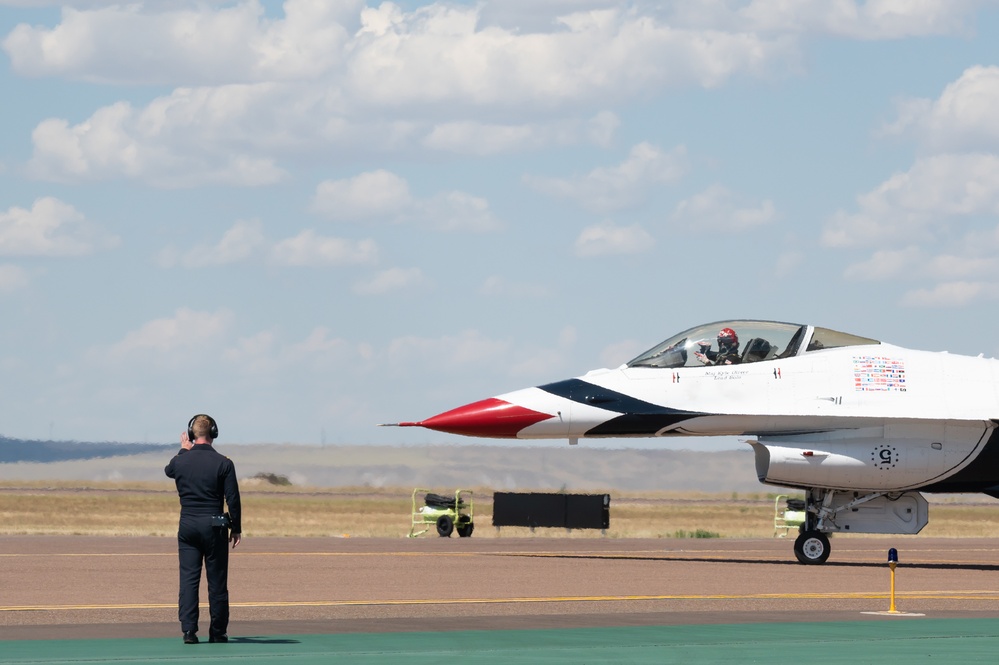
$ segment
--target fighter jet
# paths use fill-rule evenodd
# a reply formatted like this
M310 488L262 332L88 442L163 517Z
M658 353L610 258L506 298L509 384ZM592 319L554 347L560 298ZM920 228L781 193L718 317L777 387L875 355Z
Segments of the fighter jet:
M598 369L579 377L512 392L462 406L421 421L396 423L474 437L577 440L601 437L743 436L754 451L757 477L764 484L804 490L806 516L793 547L799 563L824 564L831 552L828 533L918 533L928 521L928 504L922 493L984 493L999 499L999 394L999 362L993 359L913 350L821 327L773 321L733 320L698 326L673 336L616 369Z

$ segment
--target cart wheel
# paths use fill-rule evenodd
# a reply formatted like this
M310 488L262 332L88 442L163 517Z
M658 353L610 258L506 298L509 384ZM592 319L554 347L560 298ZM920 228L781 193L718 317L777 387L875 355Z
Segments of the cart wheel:
M461 524L456 527L457 532L459 537L463 538L467 537L471 537L474 529L474 524L470 522Z
M437 519L436 525L438 534L442 537L450 537L454 529L454 524L452 518L447 515L442 515Z

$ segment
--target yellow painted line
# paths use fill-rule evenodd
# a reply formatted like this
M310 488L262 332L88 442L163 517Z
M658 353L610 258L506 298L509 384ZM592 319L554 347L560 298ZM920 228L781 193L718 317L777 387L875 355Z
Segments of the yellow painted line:
M298 601L267 601L230 603L230 607L241 608L337 607L364 606L462 605L492 604L647 601L682 600L780 600L818 599L833 600L887 600L889 595L882 593L854 592L832 593L796 593L726 594L683 594L649 595L525 597L503 598L413 599ZM175 609L177 604L149 603L145 604L105 604L0 606L0 612L110 610ZM999 600L999 591L924 591L895 594L900 598L911 600Z

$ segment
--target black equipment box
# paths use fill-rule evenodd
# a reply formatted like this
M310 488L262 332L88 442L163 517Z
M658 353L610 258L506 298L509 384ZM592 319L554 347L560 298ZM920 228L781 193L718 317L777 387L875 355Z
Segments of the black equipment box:
M585 528L602 529L609 529L609 514L610 494L597 495L552 493L512 493L498 492L493 494L493 526L553 527L572 529L581 529Z

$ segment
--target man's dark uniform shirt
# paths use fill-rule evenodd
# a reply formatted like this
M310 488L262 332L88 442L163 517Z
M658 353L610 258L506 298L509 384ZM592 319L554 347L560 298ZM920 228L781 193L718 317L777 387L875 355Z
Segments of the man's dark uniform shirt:
M217 452L210 444L196 444L189 450L181 450L165 468L166 475L175 480L181 506L178 534L180 570L179 617L184 632L196 632L198 628L198 588L200 584L202 561L205 563L211 619L211 636L225 636L229 619L229 608L227 578L229 533L226 528L212 525L212 517L223 515L223 500L227 503L232 533L242 534L240 497L235 469L231 460Z

